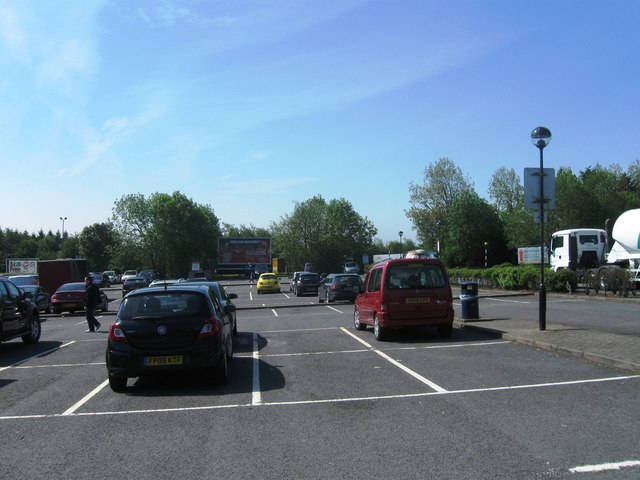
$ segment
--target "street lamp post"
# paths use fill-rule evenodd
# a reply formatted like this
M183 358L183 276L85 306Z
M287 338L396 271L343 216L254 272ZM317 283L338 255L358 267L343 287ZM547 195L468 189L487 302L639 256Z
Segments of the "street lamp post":
M400 243L401 257L403 257L403 253L402 242L403 231L399 231L399 237Z
M62 222L62 229L61 236L61 240L64 241L64 224L68 217L64 216L66 217L59 217Z
M539 299L539 330L543 331L546 330L546 291L544 283L545 256L544 253L545 242L544 227L544 207L545 203L544 188L543 150L550 142L552 136L550 130L545 127L536 127L531 134L531 140L534 146L538 147L540 154L540 171L539 175L540 189L540 222L541 226L540 241L540 276Z

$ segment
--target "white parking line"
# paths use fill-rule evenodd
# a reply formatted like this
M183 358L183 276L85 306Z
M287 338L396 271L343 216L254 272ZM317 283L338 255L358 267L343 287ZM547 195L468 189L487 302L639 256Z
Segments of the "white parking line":
M97 387L71 407L64 412L63 412L61 416L66 416L74 414L76 410L86 403L105 387L108 383L108 379L101 384L97 386Z
M71 341L57 347L38 354L25 359L10 365L4 367L0 367L0 372L12 368L16 368L17 366L27 362L33 359L42 357L47 355L58 350L74 343L76 341Z
M256 403L213 405L138 410L120 411L86 412L69 414L64 417L122 415L127 414L140 414L193 411L214 410L229 408L242 408L259 406L263 407L274 406L309 405L380 400L388 400L414 398L420 398L432 396L469 394L489 392L544 388L591 383L598 383L612 381L622 381L632 379L640 379L640 375L612 377L595 379L526 385L472 389L440 392L435 391L381 396L338 398L292 401L287 401ZM41 414L37 415L22 415L0 416L0 420L32 419L41 418L61 418L63 414Z
M419 381L429 386L438 392L443 393L448 391L431 381L414 371L396 361L383 352L373 347L369 344L358 337L350 331L343 327L340 327L342 331L374 351L377 354L392 364L399 368L413 377Z
M252 367L253 371L252 392L252 405L258 405L262 404L261 393L259 371L260 359L258 341L258 336L255 332L253 335L253 358Z
M620 470L621 468L636 467L640 467L640 461L634 461L627 461L612 463L608 463L596 465L590 465L575 467L568 470L572 473L587 473L607 471L614 470Z
M275 317L279 317L278 313L277 313L276 309L271 309L272 312Z

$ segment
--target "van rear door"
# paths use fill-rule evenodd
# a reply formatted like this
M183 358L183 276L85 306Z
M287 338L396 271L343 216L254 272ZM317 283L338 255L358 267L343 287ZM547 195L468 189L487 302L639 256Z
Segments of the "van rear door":
M385 300L387 312L387 326L434 325L445 323L450 320L451 299L451 288L445 271L439 262L427 263L423 262L409 262L390 265L387 271L385 287Z

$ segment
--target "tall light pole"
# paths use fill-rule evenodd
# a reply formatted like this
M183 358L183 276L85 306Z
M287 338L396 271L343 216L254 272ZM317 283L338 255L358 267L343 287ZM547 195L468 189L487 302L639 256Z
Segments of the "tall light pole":
M539 330L546 330L546 291L544 283L545 256L544 213L545 198L544 193L544 179L543 156L543 150L550 142L552 136L550 130L545 127L536 127L531 134L531 140L534 146L538 147L540 154L540 171L539 175L540 189L540 222L541 226L540 247L540 276L539 299Z
M59 217L62 222L62 230L61 237L62 243L64 240L64 224L67 219L66 215L65 217Z
M401 253L401 257L403 257L403 253L402 242L403 231L399 231L400 246Z

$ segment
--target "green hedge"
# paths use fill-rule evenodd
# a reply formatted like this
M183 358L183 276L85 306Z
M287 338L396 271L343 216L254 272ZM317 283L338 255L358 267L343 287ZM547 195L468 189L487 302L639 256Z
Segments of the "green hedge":
M538 290L540 281L540 268L536 266L514 266L507 264L488 268L471 269L467 268L448 268L449 275L453 283L458 283L469 281L476 281L480 286L500 288L507 290ZM577 277L575 272L568 270L554 272L550 269L545 269L545 284L547 291L560 292L575 292L577 287Z

